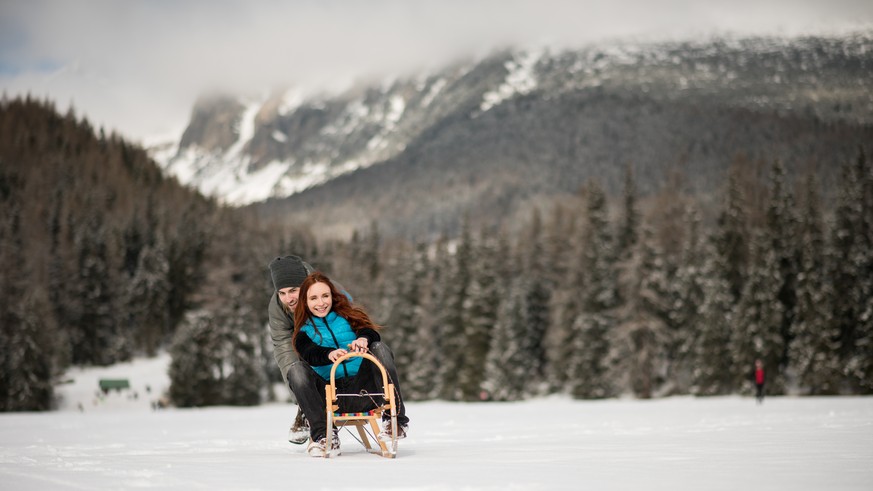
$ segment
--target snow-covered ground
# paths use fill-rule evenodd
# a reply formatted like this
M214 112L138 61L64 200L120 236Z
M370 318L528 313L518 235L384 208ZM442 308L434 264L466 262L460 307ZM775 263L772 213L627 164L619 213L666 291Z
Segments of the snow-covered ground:
M547 489L720 490L756 489L815 490L873 490L873 397L768 398L760 407L751 398L731 397L703 398L680 397L649 401L620 400L578 401L556 397L517 403L487 403L409 402L410 437L400 442L397 459L391 460L368 454L349 434L342 434L343 455L332 460L314 459L284 439L296 406L277 402L253 408L151 409L149 402L167 378L158 370L166 363L166 357L107 369L111 376L128 376L139 398L114 395L96 403L87 399L79 410L77 397L91 397L101 370L72 370L69 375L77 380L60 388L66 400L56 412L0 414L0 490L86 489L257 490L285 489L366 490L543 490ZM153 392L141 395L147 378Z

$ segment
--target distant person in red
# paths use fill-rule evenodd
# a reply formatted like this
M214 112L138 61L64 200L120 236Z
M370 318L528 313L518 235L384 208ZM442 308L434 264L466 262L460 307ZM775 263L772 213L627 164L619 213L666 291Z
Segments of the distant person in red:
M763 404L764 395L765 375L762 361L758 358L755 362L755 369L754 374L756 389L756 399L758 404Z

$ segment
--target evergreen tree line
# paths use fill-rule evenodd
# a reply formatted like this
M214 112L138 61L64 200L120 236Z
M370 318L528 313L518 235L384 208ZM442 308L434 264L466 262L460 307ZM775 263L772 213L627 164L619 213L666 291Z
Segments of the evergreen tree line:
M178 327L198 312L233 296L232 291L253 291L243 284L263 285L261 271L250 258L230 253L232 247L249 253L258 249L228 238L232 231L256 245L264 238L247 229L257 230L239 212L222 207L164 176L144 150L102 130L95 131L87 120L78 118L72 108L62 116L51 102L22 98L7 100L0 103L0 272L0 411L47 410L54 404L54 387L67 366L107 365L131 359L134 354L153 355L168 344ZM234 348L228 355L247 350L242 340ZM265 314L250 323L261 325Z
M610 196L593 180L573 198L559 202L545 212L532 210L529 222L515 228L496 226L472 230L467 219L459 236L418 243L381 238L376 223L345 242L320 242L311 236L290 234L278 251L299 254L336 279L386 327L381 333L392 348L403 380L404 396L411 400L514 400L556 393L587 399L629 395L644 398L681 394L699 395L752 394L754 360L764 361L769 394L871 394L873 384L873 172L862 148L855 161L844 164L833 196L826 196L814 173L789 179L782 164L738 159L731 167L719 202L686 194L682 172L673 173L656 196L640 196L631 170L626 170L622 196Z
M772 394L873 394L873 173L862 149L855 162L845 164L835 197L825 201L814 174L789 181L781 163L764 164L765 183L751 187L748 166L734 165L713 219L706 221L701 203L669 186L643 206L631 172L627 170L623 196L609 200L599 183L591 181L574 200L557 205L544 217L538 210L516 234L492 227L472 232L467 224L459 237L434 244L380 243L374 234L354 239L335 258L336 277L345 282L387 328L382 332L395 353L407 399L508 400L561 392L577 398L602 398L630 394L642 398L679 394L708 395L752 393L754 360L762 359L767 371L767 391Z

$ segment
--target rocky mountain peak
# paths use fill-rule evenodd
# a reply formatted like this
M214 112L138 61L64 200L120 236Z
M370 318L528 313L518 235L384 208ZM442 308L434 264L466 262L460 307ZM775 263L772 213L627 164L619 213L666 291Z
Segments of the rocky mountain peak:
M235 98L225 95L213 95L201 97L197 100L192 111L191 119L179 143L179 149L197 148L207 152L216 153L226 152L237 140L239 136L238 127L244 106Z

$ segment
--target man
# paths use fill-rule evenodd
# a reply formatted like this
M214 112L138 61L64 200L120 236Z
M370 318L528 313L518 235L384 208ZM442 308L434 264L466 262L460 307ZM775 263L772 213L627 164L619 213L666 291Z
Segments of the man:
M286 386L290 388L288 377L288 372L292 364L300 360L292 343L294 309L298 301L299 287L303 281L314 269L297 256L290 255L276 258L270 262L269 267L275 291L271 298L268 306L269 326L274 349L273 354L281 373ZM298 412L288 434L289 442L296 444L305 443L309 437L310 429L302 410L298 404Z

